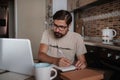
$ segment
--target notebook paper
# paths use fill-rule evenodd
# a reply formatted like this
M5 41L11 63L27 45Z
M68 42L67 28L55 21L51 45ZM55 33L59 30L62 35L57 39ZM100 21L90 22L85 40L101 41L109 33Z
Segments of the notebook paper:
M75 70L77 68L73 65L66 67L60 67L53 64L53 67L63 72L68 71Z

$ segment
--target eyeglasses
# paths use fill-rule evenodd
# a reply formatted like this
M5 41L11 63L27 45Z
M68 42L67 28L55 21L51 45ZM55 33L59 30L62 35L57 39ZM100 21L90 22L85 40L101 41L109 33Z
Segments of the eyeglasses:
M57 24L53 23L53 25L54 29L58 29L62 31L66 29L67 28L69 27L65 26L58 26Z

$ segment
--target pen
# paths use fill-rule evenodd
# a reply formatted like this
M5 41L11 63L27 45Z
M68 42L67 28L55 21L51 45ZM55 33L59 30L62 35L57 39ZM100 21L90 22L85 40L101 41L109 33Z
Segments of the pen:
M64 53L59 49L58 48L58 52L64 57L65 57Z

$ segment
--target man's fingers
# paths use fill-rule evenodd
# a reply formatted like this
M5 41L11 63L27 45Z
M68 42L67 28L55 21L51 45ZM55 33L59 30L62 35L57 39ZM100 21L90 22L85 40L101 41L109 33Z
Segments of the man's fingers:
M69 59L63 58L64 62L71 64L71 61Z
M71 65L71 61L70 60L65 58L61 58L59 62L59 66L64 67Z
M78 67L82 65L81 61L76 61L78 62L74 65L77 67Z
M78 69L83 69L87 66L86 65L84 62L78 61L77 62L75 65L77 68Z

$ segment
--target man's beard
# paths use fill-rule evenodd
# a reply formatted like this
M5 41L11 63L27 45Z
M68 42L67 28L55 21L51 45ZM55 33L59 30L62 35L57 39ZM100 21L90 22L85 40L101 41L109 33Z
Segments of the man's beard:
M57 38L62 38L64 35L58 32L54 32L54 36Z

